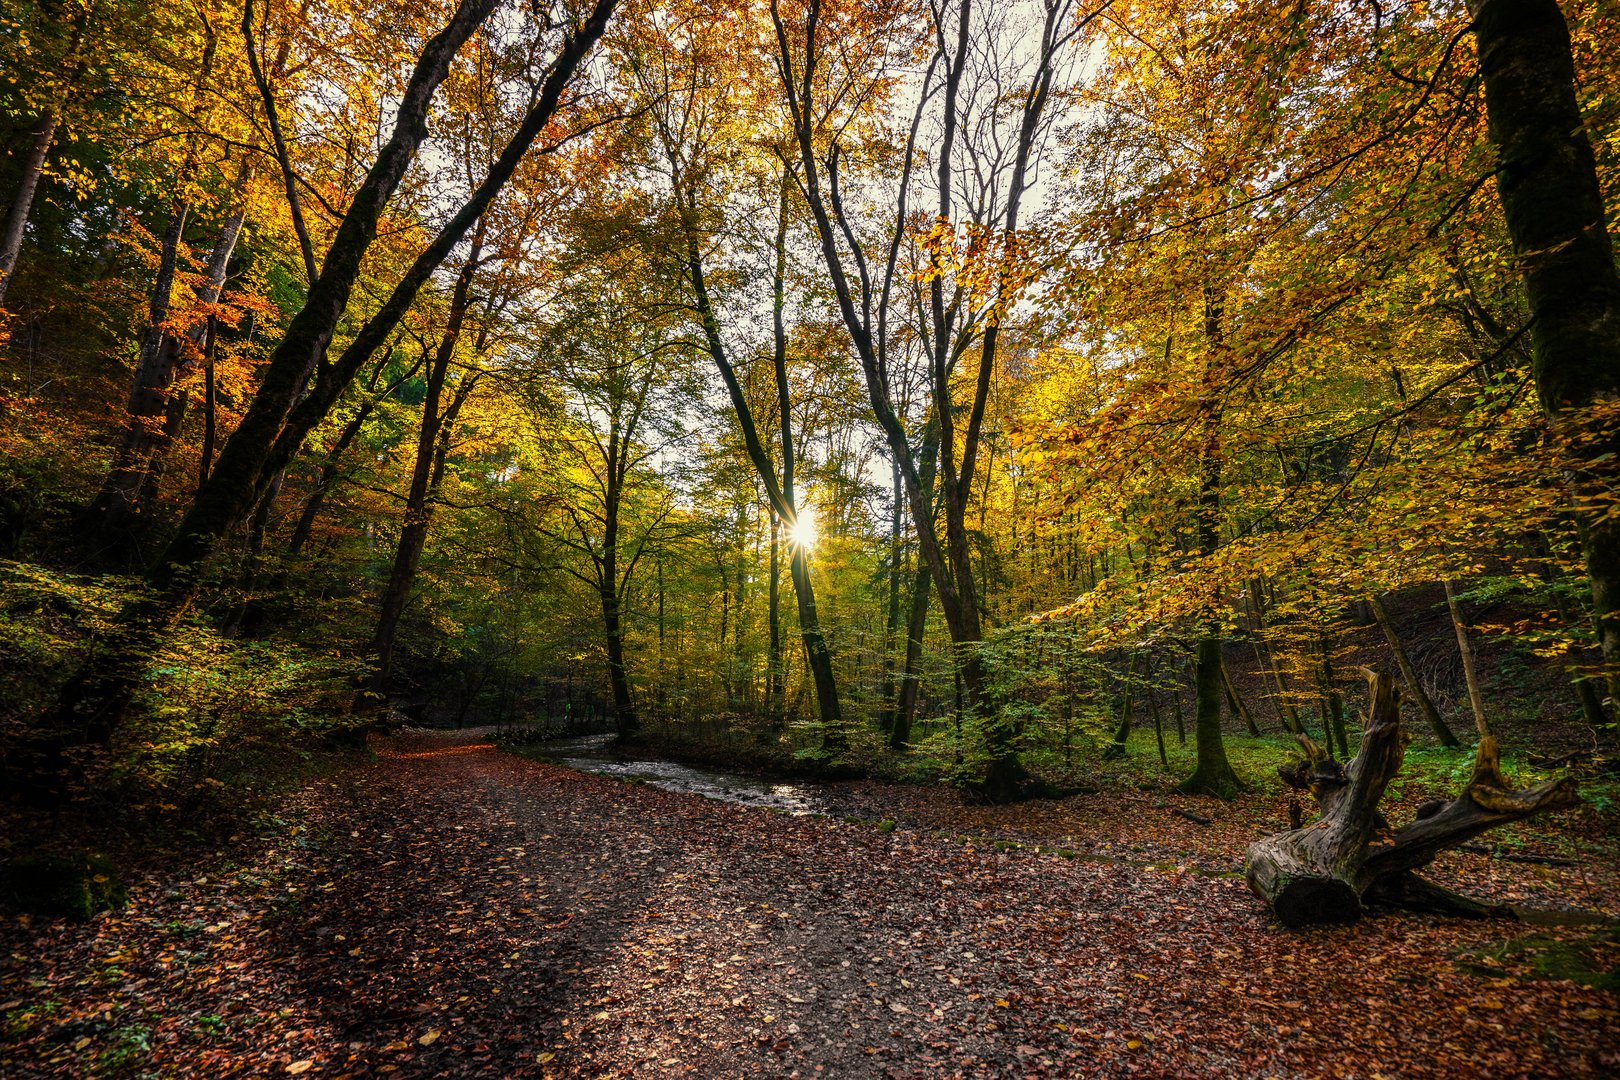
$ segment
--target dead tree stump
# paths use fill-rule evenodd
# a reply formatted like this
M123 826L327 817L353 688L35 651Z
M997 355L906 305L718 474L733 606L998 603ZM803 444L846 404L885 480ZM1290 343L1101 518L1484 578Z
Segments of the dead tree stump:
M1423 804L1412 822L1394 832L1377 807L1387 786L1399 770L1410 735L1401 727L1395 683L1383 674L1363 669L1369 680L1370 707L1361 745L1354 759L1345 766L1307 736L1297 736L1305 755L1277 770L1289 787L1311 792L1320 807L1317 818L1303 827L1270 835L1249 845L1245 875L1253 892L1268 903L1280 921L1290 927L1356 921L1368 904L1463 916L1512 916L1511 909L1481 903L1426 881L1415 873L1439 855L1498 825L1573 806L1579 801L1572 778L1562 777L1523 791L1513 791L1501 773L1497 741L1489 734L1480 740L1472 777L1456 798Z

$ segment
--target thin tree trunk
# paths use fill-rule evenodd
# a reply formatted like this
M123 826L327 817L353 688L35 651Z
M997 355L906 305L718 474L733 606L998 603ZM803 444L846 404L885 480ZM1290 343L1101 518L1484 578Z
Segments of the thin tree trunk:
M889 582L884 644L884 696L879 718L879 729L886 734L892 732L899 691L896 676L896 652L900 627L902 562L902 523L903 491L898 462L891 462L892 497L889 554Z
M16 268L28 220L46 159L58 125L58 112L53 108L47 108L39 116L26 153L23 157L18 185L0 229L0 304L2 304Z
M1234 716L1241 718L1249 734L1258 738L1261 734L1251 711L1239 693L1223 655L1221 667L1222 684L1230 708Z
M204 347L204 430L200 456L198 482L199 491L206 482L212 462L216 442L217 406L217 388L216 371L217 317L209 315Z
M741 546L738 552L734 590L736 608L733 631L732 669L739 709L747 705L753 685L752 674L745 663L744 649L747 594L747 569L749 553L746 546ZM739 510L739 534L745 537L749 534L745 506Z
M1337 688L1332 660L1332 643L1326 635L1319 639L1321 688L1323 701L1323 726L1328 738L1337 743L1341 759L1349 759L1347 732L1344 721L1342 696Z
M452 405L441 413L441 401L471 301L472 284L479 266L484 236L485 221L481 218L473 233L470 252L458 276L451 299L445 328L428 373L415 459L398 542L389 580L379 602L379 618L370 648L377 665L373 689L378 698L387 699L398 626L410 595L425 545L432 514L431 499L443 467L440 446L448 443L447 430L466 395L459 390ZM462 379L462 389L471 385L472 375Z
M147 467L153 449L161 439L160 426L169 404L168 392L180 351L179 341L169 332L168 321L181 243L191 206L181 200L173 205L160 245L158 270L153 285L146 325L141 338L123 435L112 468L90 509L106 539L127 540L134 517L140 512L139 494L148 474ZM119 549L129 551L131 546L120 542Z
M790 386L787 379L784 307L788 180L784 171L778 220L773 325L773 361L778 397L782 459L781 481L760 438L751 408L721 338L718 320L707 289L701 245L695 228L696 207L683 203L686 231L686 272L708 351L727 388L747 454L777 515L791 527L799 513L794 490L794 458ZM824 753L835 756L843 752L846 742L832 659L821 628L808 565L808 553L798 543L790 543L790 575L794 583L803 647L816 691ZM684 183L683 177L675 176L676 184Z
M148 513L156 500L162 477L167 470L169 456L179 437L189 401L189 391L176 388L205 363L210 364L208 339L211 332L217 336L216 316L210 311L187 329L184 339L171 337L166 346L169 355L164 368L167 384L164 422L158 437L151 449L137 499L139 513ZM219 302L245 218L244 211L238 208L222 225L205 271L202 287L197 296L198 302L211 308ZM246 169L240 182L245 183Z
M1147 698L1152 719L1157 749L1161 762L1161 767L1168 770L1168 761L1164 736L1162 714L1157 698L1157 688L1153 682L1157 665L1150 660L1147 676L1148 682Z
M1173 712L1175 721L1178 745L1185 747L1186 743L1186 732L1184 722L1184 711L1182 695L1182 688L1183 674L1186 664L1178 665L1178 672L1172 695Z
M1447 603L1460 653L1470 703L1478 735L1483 739L1490 734L1481 690L1476 671L1474 657L1458 602L1450 579L1444 579L1443 584Z
M815 72L821 57L820 4L813 2L803 11L803 37L792 43L780 5L773 0L770 11L777 44L777 67L797 141L800 190L813 217L823 259L843 323L859 360L873 413L894 460L900 463L921 553L930 570L953 645L953 654L989 760L976 792L989 801L1010 801L1025 792L1028 777L1018 757L1014 719L989 697L982 651L981 613L975 591L972 548L965 521L999 341L999 327L994 319L980 320L943 300L941 275L930 275L928 303L931 326L929 363L935 420L940 426L941 466L946 542L940 544L932 497L924 492L904 423L891 400L888 373L887 318L901 240L908 233L907 202L913 169L915 138L923 117L921 102L906 143L894 228L882 276L875 281L841 201L837 178L838 148L826 157L818 144ZM1049 5L1039 41L1031 43L1040 59L1022 95L1019 133L1011 149L1006 195L992 225L1010 247L1017 236L1020 207L1049 95L1056 51L1071 28L1062 5ZM940 25L930 71L941 71L940 140L932 158L937 170L938 221L953 222L954 143L960 118L956 101L969 56L971 4L959 4L954 50L946 43L947 30ZM977 340L978 364L963 431L956 431L951 375L956 357L966 354ZM996 282L997 300L1011 299L1010 271ZM850 247L859 279L853 283L841 250Z
M1262 675L1269 675L1276 690L1271 696L1277 707L1285 729L1291 734L1298 735L1307 733L1297 708L1288 698L1289 691L1281 667L1278 662L1276 649L1268 643L1263 658L1258 644L1256 645L1257 657L1262 665Z
M910 607L906 629L906 649L903 669L900 676L893 726L889 735L890 749L902 750L910 743L919 698L921 660L932 585L930 572L926 563L919 562L914 576Z
M1139 654L1139 649L1133 649L1128 662L1123 691L1123 697L1119 720L1110 745L1103 756L1110 758L1123 757L1127 751L1127 742L1133 720L1132 699L1135 672Z
M1227 758L1220 720L1220 700L1223 666L1219 619L1212 613L1205 616L1195 660L1196 707L1194 725L1197 761L1194 773L1176 789L1182 793L1208 795L1220 798L1232 798L1243 788ZM1196 508L1196 531L1199 553L1207 561L1219 548L1222 480L1219 438L1220 408L1214 386L1216 352L1221 348L1223 307L1211 289L1206 289L1204 324L1206 344L1211 353L1200 403L1204 443L1200 457L1201 478Z
M781 635L780 602L780 545L781 519L772 509L770 513L770 565L768 591L768 645L767 708L772 734L779 732L785 721L785 684L784 659Z
M1407 651L1398 636L1382 600L1375 593L1368 596L1368 605L1395 658L1410 698L1416 701L1427 725L1441 745L1454 748L1461 743L1443 719L1433 701L1423 686Z

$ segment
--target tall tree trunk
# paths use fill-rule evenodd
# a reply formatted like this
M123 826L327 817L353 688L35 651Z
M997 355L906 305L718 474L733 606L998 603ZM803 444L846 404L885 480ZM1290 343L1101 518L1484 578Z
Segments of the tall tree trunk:
M137 498L137 510L147 514L156 500L162 477L167 471L169 456L179 437L189 402L189 392L180 385L206 363L211 365L209 339L211 334L217 335L217 318L210 310L188 327L183 339L171 337L166 346L168 357L163 369L168 381L163 423L158 436L151 448ZM207 264L202 285L197 297L199 303L211 308L219 302L245 218L244 210L238 209L223 222Z
M1182 685L1187 665L1184 661L1178 667L1175 682L1172 693L1172 703L1178 741L1178 745L1185 747L1186 741L1186 733L1184 723L1184 712L1182 694Z
M1332 658L1332 641L1324 634L1319 640L1320 666L1320 678L1323 706L1323 727L1327 738L1337 743L1340 757L1345 760L1349 758L1347 733L1344 720L1342 696L1337 688Z
M794 582L803 646L819 703L831 701L835 703L832 708L821 706L822 750L826 753L836 755L847 749L847 735L843 728L840 711L837 705L837 691L831 657L821 630L814 592L811 584L808 554L803 545L793 544L790 551L790 574Z
M1140 650L1133 649L1130 655L1123 690L1123 698L1119 718L1111 743L1104 753L1105 758L1117 758L1125 756L1127 749L1127 743L1133 720L1133 693L1135 672Z
M107 478L92 505L104 540L132 552L130 532L137 515L149 515L167 465L168 452L182 429L189 393L178 385L202 363L204 340L215 323L213 307L219 300L245 216L242 201L252 168L244 154L232 189L236 207L222 222L196 298L203 310L182 328L171 326L176 273L192 206L182 197L176 199L161 245L159 266L132 384L123 435ZM204 14L205 47L194 86L199 94L208 93L218 37ZM192 173L197 163L196 136L190 139L182 175Z
M606 650L617 731L620 737L629 737L640 729L640 719L635 709L624 650L623 595L619 572L619 550L622 508L636 420L625 418L625 399L616 396L609 404L602 478L602 510L603 536L601 553L596 559L596 585L602 609Z
M620 600L617 589L610 586L599 593L603 613L606 651L609 670L610 686L614 702L616 730L620 736L631 736L640 729L640 722L635 709L628 677L624 646L624 633Z
M1219 618L1212 612L1204 616L1195 661L1196 706L1194 724L1197 763L1193 774L1176 789L1182 793L1208 795L1224 799L1233 797L1243 789L1226 755L1220 720L1223 664ZM1219 548L1222 483L1219 430L1220 410L1214 355L1222 346L1222 305L1210 289L1205 292L1205 338L1212 357L1206 366L1205 384L1198 408L1202 414L1204 444L1200 456L1200 484L1196 507L1196 531L1199 553L1207 562Z
M217 317L209 315L203 350L204 376L204 432L199 457L198 489L206 483L211 466L217 438L217 380L216 375Z
M147 321L141 338L124 431L112 468L90 508L105 538L126 541L135 515L140 512L138 496L146 477L151 452L161 438L160 426L168 405L168 392L181 351L180 340L169 331L168 322L179 253L191 205L181 200L172 205L169 221L160 243L158 270L154 280ZM130 552L133 546L120 542L119 549Z
M884 641L883 703L879 717L879 729L886 735L892 733L899 691L896 669L896 653L900 628L902 563L902 534L903 490L898 462L891 462L892 495L889 552L889 578Z
M481 218L472 235L471 249L454 286L444 331L428 371L414 464L398 542L388 583L379 601L379 618L370 648L376 665L373 691L380 700L387 698L399 623L411 593L425 545L432 514L431 500L443 467L441 443L448 449L448 428L466 395L459 390L451 407L441 412L441 402L471 301L471 288L480 263L485 223ZM471 375L463 378L462 387L470 387Z
M924 492L904 422L894 406L889 383L887 320L901 242L910 232L907 204L915 161L915 142L928 96L922 96L908 137L886 261L868 260L841 200L838 178L839 146L825 153L817 120L816 71L822 55L819 1L810 0L791 36L780 5L773 0L770 7L777 48L777 66L797 145L800 189L815 222L817 238L841 319L860 362L873 414L894 460L900 464L922 558L928 565L952 641L954 658L989 761L976 791L988 801L1008 801L1025 792L1028 777L1018 757L1014 720L988 694L971 548L965 524L999 340L997 318L984 312L970 313L943 301L941 275L930 275L927 315L931 323L929 366L934 418L939 423L946 537L940 543L932 497ZM1020 207L1048 100L1057 50L1076 30L1067 5L1049 4L1039 42L1030 42L1040 62L1017 96L1019 131L1012 147L1005 197L989 224L1009 250L1017 245ZM952 154L960 118L957 101L963 73L969 66L971 3L960 0L954 32L943 24L943 9L936 8L936 49L929 70L941 72L940 139L932 158L937 170L937 222L954 225L953 176L960 163ZM952 381L956 358L967 355L976 341L979 348L965 428L957 433ZM995 304L1011 302L1015 289L1010 266L996 280ZM842 252L851 249L854 278ZM872 267L884 267L874 281Z
M1607 671L1610 699L1620 703L1620 516L1612 513L1613 478L1620 456L1620 429L1612 414L1590 417L1594 407L1620 399L1620 286L1595 159L1577 99L1575 71L1568 28L1556 0L1468 0L1480 61L1490 133L1499 150L1496 178L1510 236L1518 256L1531 316L1532 365L1541 404L1570 444L1569 487L1578 520L1592 594L1592 611Z
M1267 664L1267 671L1271 676L1276 689L1275 698L1284 717L1284 724L1290 733L1297 735L1305 734L1305 728L1297 708L1289 698L1288 686L1277 658L1276 649L1268 647L1269 660Z
M733 590L736 600L736 608L732 640L732 678L738 700L737 708L742 708L749 704L753 687L752 673L745 661L744 651L746 610L748 599L747 582L748 550L746 546L740 548L735 564L735 582ZM742 536L748 536L748 524L745 505L739 512L739 531Z
M891 749L903 751L910 743L921 689L920 680L924 639L933 583L931 565L918 554L914 573L906 629L906 643L903 666L898 682L893 725L890 730L888 743ZM934 499L938 452L938 425L931 416L924 426L923 437L918 450L918 482L930 501Z
M1540 559L1539 574L1547 584L1560 618L1567 627L1578 632L1582 627L1584 616L1560 587L1562 574L1552 557L1551 547L1544 533L1537 533L1533 545ZM1597 688L1596 681L1577 671L1574 687L1586 723L1598 739L1607 736L1611 739L1620 734L1612 728L1605 713L1601 695ZM1577 644L1571 650L1571 660L1577 659L1581 647Z
M1369 594L1368 605L1396 660L1409 697L1417 702L1427 725L1441 745L1452 748L1459 746L1460 742L1441 716L1432 699L1424 688L1407 651L1398 636L1385 606L1376 594Z
M16 268L28 220L46 159L58 125L58 112L53 108L47 108L37 117L35 127L22 163L18 185L0 228L0 304L2 304Z
M1162 714L1157 698L1157 687L1154 683L1157 665L1153 662L1150 654L1150 661L1147 673L1147 699L1152 719L1157 751L1161 761L1161 768L1168 770L1169 765L1164 735Z
M729 574L726 565L723 551L717 546L715 556L716 566L721 586L718 650L723 659L730 625L731 591ZM721 682L722 696L729 709L734 693L732 674L726 663L722 660L719 673Z

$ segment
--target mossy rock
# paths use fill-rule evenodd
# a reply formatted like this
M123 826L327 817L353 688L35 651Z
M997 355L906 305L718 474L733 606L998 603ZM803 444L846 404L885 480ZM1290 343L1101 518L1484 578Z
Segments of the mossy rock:
M83 921L104 910L122 907L127 899L127 890L112 860L104 855L87 851L71 855L37 855L18 858L0 867L0 899L24 912L46 916L65 916Z

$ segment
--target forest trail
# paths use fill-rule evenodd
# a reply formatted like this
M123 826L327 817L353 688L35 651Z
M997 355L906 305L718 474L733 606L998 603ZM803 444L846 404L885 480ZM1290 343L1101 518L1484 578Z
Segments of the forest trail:
M1237 877L1109 864L973 846L904 829L769 813L532 762L450 735L390 740L372 765L305 790L299 837L252 867L137 890L131 907L87 925L7 921L5 1011L12 1020L48 997L50 1023L15 1024L0 1067L9 1076L112 1074L108 1057L139 1033L136 1075L654 1076L1595 1075L1616 1065L1617 996L1566 982L1491 979L1457 968L1454 953L1528 929L1401 916L1301 935L1278 930Z

